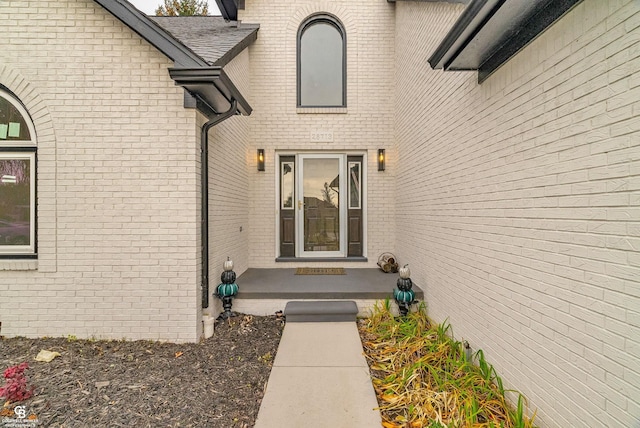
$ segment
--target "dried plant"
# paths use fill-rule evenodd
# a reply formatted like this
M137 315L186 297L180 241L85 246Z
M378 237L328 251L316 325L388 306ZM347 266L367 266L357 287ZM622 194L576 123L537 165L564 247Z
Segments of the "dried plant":
M427 318L424 305L405 317L394 317L390 310L389 300L377 304L369 319L360 320L359 327L366 356L368 360L383 419L383 427L391 428L427 427L431 428L460 427L533 428L533 418L526 417L524 397L519 394L517 409L510 406L506 399L502 381L494 369L485 359L482 350L475 354L477 365L468 360L463 344L453 339L450 323L434 324Z

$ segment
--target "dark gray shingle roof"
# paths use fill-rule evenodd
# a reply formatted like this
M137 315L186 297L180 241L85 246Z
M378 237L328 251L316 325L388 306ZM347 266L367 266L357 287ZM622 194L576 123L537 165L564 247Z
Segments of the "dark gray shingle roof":
M239 53L256 39L259 25L245 24L239 24L235 22L227 22L220 16L184 16L166 17L150 16L148 17L159 25L187 47L212 65L225 65Z

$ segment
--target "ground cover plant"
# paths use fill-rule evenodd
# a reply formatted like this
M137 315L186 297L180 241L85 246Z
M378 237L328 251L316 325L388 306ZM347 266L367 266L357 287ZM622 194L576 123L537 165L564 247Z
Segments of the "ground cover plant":
M517 393L517 406L513 407L506 401L502 381L494 369L485 359L481 350L469 359L462 343L453 339L450 325L446 323L438 325L429 320L423 306L404 317L394 317L390 309L390 302L386 300L377 304L369 318L360 320L358 325L366 357L369 364L385 428L448 428L467 427L534 428L534 421L525 415L525 398Z
M26 361L20 364L6 369L3 374L6 381L6 385L0 388L0 398L4 398L11 401L22 401L30 398L33 394L33 387L27 387L27 379L23 372L30 367Z
M80 340L74 337L29 339L23 338L0 339L0 371L11 368L5 392L0 399L0 427L9 426L20 414L40 427L173 427L248 428L254 425L283 329L283 321L274 316L266 317L238 315L217 324L213 337L198 343L175 344L151 341L103 340ZM50 362L35 362L35 357L43 349L61 354ZM26 367L27 384L16 374Z

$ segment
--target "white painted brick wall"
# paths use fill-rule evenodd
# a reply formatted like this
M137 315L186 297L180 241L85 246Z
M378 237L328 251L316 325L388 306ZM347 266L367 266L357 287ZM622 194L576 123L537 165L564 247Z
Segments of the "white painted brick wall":
M396 2L396 141L397 149L396 250L400 259L410 261L415 281L423 287L431 316L438 321L448 318L457 337L467 339L474 349L483 349L509 388L521 390L537 410L537 423L543 427L640 427L640 142L640 3L628 0L613 1L585 0L479 86L475 73L431 71L426 61L463 8L446 3Z
M209 145L209 200L210 270L210 294L214 293L217 285L221 282L220 276L223 270L223 262L229 257L234 263L234 270L238 276L249 267L249 177L248 168L250 152L249 131L250 118L243 116L232 116L210 130ZM249 62L249 52L245 50L223 68L241 93L247 98L250 93ZM211 308L207 311L216 317L222 310L220 301L210 295ZM251 100L247 101L252 105Z
M249 100L254 109L250 122L250 144L248 148L250 217L249 222L249 263L251 267L290 267L297 264L274 262L278 252L276 245L276 151L334 151L357 150L366 151L368 168L366 197L368 209L367 249L368 263L357 263L352 267L374 267L380 253L394 250L395 234L393 193L396 159L391 150L393 146L394 30L394 6L384 1L353 0L301 2L255 0L248 3L246 9L239 11L242 22L260 24L258 40L248 48L251 59L251 96ZM320 12L331 13L344 23L347 40L347 113L317 113L309 109L299 113L296 108L296 43L298 27L309 15ZM333 131L333 143L311 143L310 133L317 130ZM377 148L386 148L388 157L386 172L377 172L376 162ZM266 172L256 171L256 152L257 148L265 148ZM344 266L344 263L318 263L317 265Z
M31 1L0 1L0 37L1 43L0 84L5 85L23 101L33 117L38 135L38 262L2 262L3 269L24 269L0 271L0 319L3 335L47 336L74 335L81 337L141 338L180 341L197 341L197 309L200 305L199 282L198 192L199 162L195 111L182 108L183 92L167 75L172 62L91 0Z

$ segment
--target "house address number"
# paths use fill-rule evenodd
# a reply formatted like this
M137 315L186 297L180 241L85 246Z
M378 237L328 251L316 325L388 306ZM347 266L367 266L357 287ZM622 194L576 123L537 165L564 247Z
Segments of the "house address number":
M329 131L315 131L311 132L310 137L311 142L333 142L333 132Z

